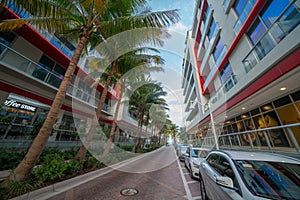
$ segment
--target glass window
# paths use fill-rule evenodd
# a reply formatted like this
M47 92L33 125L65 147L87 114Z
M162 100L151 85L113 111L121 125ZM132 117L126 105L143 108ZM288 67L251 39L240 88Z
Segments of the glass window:
M244 160L239 160L236 162L238 171L246 185L253 194L262 197L273 199L299 199L300 193L299 187L300 185L300 164L292 164L288 163L276 162Z
M222 69L220 73L220 77L223 84L224 84L224 88L225 92L229 91L237 82L236 78L233 76L233 72L230 64L229 62L225 67L225 68Z
M44 55L43 55L40 60L39 62L39 66L40 65L49 71L51 71L55 64L55 62L51 60L51 59Z
M284 96L286 97L283 97L275 101L274 102L275 107L280 107L291 103L291 98L290 100L289 96Z
M219 157L217 154L211 154L208 158L207 160L209 164L213 167L215 166Z
M289 0L272 0L274 1L269 1L269 5L265 6L265 8L260 15L266 26L269 28L280 15L283 11L289 4L290 3Z
M238 15L240 15L242 11L245 6L245 5L247 2L247 0L237 0L234 5L234 8Z
M216 23L215 23L214 19L212 19L209 30L208 34L208 38L211 39L213 36L214 31L216 27Z
M258 20L260 19L256 19L256 20L249 30L248 33L249 36L251 40L254 45L257 44L257 43L263 36L267 31L266 27Z
M215 60L217 60L219 57L224 47L223 42L222 44L221 38L219 38L216 45L215 49L213 51L213 55Z
M210 8L206 3L205 10L203 16L203 22L205 23L208 16L207 16L209 12Z
M282 28L288 33L292 31L298 24L299 26L300 20L300 4L299 0L291 6L283 15L280 19L279 21Z
M296 102L296 101L300 100L300 91L298 91L292 94L291 95L294 101Z
M191 149L191 157L198 158L199 156L200 150L198 149Z

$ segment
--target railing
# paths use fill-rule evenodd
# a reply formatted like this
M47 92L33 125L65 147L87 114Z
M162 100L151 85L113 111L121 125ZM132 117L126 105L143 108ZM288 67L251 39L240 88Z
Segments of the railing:
M296 153L300 153L300 149L299 144L295 136L295 129L300 129L300 122L295 124L291 124L280 126L266 128L254 130L250 130L241 132L219 135L218 137L218 141L220 149L233 149L237 150L246 149L254 151L268 151L275 152ZM204 138L200 144L204 147L215 147L215 141L213 136L209 136ZM277 143L279 139L281 143Z
M257 63L261 60L279 43L295 28L299 25L300 21L300 14L299 10L298 13L290 16L289 15L293 10L294 8L296 11L296 3L294 3L285 10L272 25L259 41L257 43L247 56L246 56L242 62L244 65L245 69L247 73L256 66Z
M60 50L66 55L70 58L71 58L74 52L74 50L72 50L65 45L62 41L53 34L47 33L49 32L43 32L37 29L36 26L32 25L31 26L33 27L47 39ZM29 13L23 9L21 13L19 8L14 5L16 4L10 3L9 6L10 9L16 13L18 13L20 17L24 18L28 18L31 17Z
M0 43L0 62L9 67L25 73L30 76L52 86L57 89L58 89L64 77L62 74L54 73L48 70L14 50L2 43ZM97 103L100 99L79 88L72 84L71 83L67 91L68 94L81 100L95 107L96 106L95 101ZM111 112L109 105L105 105L103 109L108 112Z

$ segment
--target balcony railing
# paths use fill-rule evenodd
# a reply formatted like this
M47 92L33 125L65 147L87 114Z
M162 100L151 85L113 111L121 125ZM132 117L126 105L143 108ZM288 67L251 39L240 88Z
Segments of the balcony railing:
M23 72L33 78L51 86L58 89L64 77L62 74L55 73L48 70L14 50L2 43L0 43L0 61L3 65L18 71ZM86 91L79 88L72 84L68 87L67 93L73 97L77 98L95 107L98 105L99 99L92 95ZM110 107L105 104L102 109L108 112L111 113Z
M280 126L266 128L254 130L250 130L246 131L219 135L218 141L220 148L225 149L229 149L242 150L246 149L254 151L262 151L281 152L300 153L300 149L299 144L295 136L296 130L300 128L300 123L295 123L297 124L292 124ZM215 141L213 136L209 136L202 139L201 143L203 147L215 147ZM283 136L280 138L288 138L289 142L288 144L276 143L276 140L280 140L278 138L274 139L276 135Z
M300 21L300 13L299 9L296 4L297 3L294 3L288 8L281 15L272 25L268 31L267 31L250 52L244 59L242 62L244 65L245 69L247 73L255 67L257 63L261 60L279 43L293 30L299 25Z

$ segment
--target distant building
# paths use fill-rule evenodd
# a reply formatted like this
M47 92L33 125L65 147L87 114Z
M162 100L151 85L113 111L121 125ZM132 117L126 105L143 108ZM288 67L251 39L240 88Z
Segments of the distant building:
M214 119L217 134L222 135L244 131L291 124L300 123L300 25L300 0L221 0L217 1L209 0L198 0L195 8L193 28L187 34L185 57L183 63L183 79L182 86L184 90L186 114L186 131L195 138L203 138L211 133L210 122L210 112ZM286 129L279 129L274 133L268 133L271 145L275 147L294 147L293 140ZM296 140L300 145L300 130L298 126L291 129ZM256 132L256 142L263 145L263 141ZM240 143L249 143L244 137L237 138ZM233 142L228 140L227 145Z

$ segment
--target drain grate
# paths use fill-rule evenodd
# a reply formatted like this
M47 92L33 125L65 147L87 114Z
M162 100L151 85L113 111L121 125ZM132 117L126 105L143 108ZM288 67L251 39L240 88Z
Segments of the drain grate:
M120 191L121 195L126 196L133 196L137 194L138 194L138 190L134 188L127 188L123 189Z

